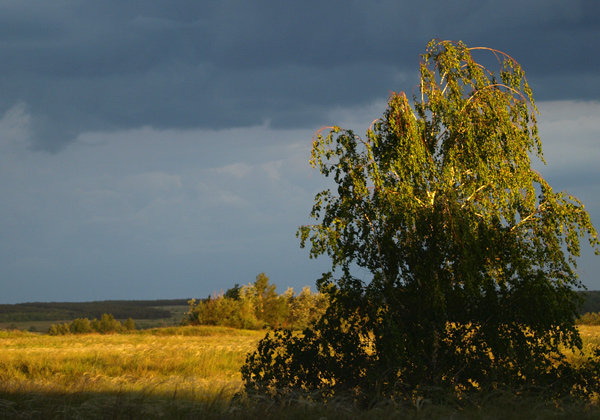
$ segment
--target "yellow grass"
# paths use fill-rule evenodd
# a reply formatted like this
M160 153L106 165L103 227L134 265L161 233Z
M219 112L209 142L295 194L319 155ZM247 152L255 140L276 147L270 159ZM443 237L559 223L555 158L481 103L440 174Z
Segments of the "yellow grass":
M245 359L245 355L256 347L258 340L264 336L264 332L239 332L222 328L196 327L195 332L190 328L171 329L176 335L135 334L125 335L87 335L53 336L18 333L0 334L0 387L6 390L13 389L41 392L140 392L158 394L177 394L181 396L196 398L217 393L231 395L240 389L241 381L239 370ZM192 333L203 335L188 335Z
M259 400L231 402L231 398L241 387L240 368L243 364L247 353L255 349L258 342L264 335L264 331L241 331L218 327L178 327L120 335L86 335L52 336L18 332L0 332L0 419L106 419L196 419L204 418L245 420L259 418L284 419L391 419L441 419L451 418L492 419L505 418L512 420L524 418L589 420L600 418L595 404L577 404L557 406L552 403L519 401L508 398L492 399L485 405L456 409L450 406L420 405L415 408L395 404L379 405L365 412L344 402L322 405L300 401L295 405L274 405L271 401L261 405ZM600 343L600 327L580 326L585 348Z

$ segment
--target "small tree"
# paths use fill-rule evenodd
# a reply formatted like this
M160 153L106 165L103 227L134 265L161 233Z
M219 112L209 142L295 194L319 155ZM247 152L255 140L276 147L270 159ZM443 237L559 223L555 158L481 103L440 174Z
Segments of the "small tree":
M227 298L235 300L239 300L240 298L241 287L237 282L234 286L226 291L224 297Z
M288 311L285 298L279 296L276 292L276 284L271 284L269 278L264 272L257 275L254 283L243 287L240 292L240 299L245 300L250 300L253 304L256 319L261 322L265 326L272 328L279 327L284 321L287 315Z
M93 330L89 319L87 318L77 318L71 322L70 326L69 326L71 333L76 334L84 334L91 333Z
M60 335L67 335L71 333L70 328L68 323L64 323L60 324L52 324L48 332L48 334L53 336Z
M92 330L96 332L100 332L101 326L100 327L100 322L98 319L94 318L90 323Z
M364 140L353 133L335 126L314 139L311 163L338 185L336 195L329 190L317 194L311 215L319 223L299 229L303 246L310 243L310 257L329 255L333 269L318 281L319 290L329 295L331 302L325 318L298 337L282 330L266 337L241 371L247 390L279 394L294 390L318 391L324 396L347 390L359 396L431 396L440 391L461 394L504 388L520 393L535 389L557 396L575 392L589 393L598 388L591 366L572 367L564 357L563 348L578 349L582 345L575 322L580 301L573 289L582 286L574 271L580 250L580 238L586 236L598 252L598 237L582 204L572 195L554 192L540 174L530 168L531 153L543 160L532 94L521 68L509 55L491 49L470 49L461 43L431 41L421 60L421 81L412 108L404 93L392 93L383 117L374 123ZM499 59L499 78L472 59L476 50L489 50ZM352 274L354 266L372 274L363 281Z
M128 331L135 331L136 329L135 321L131 318L128 318L123 324L123 328Z
M328 305L327 296L321 293L312 293L309 286L305 286L299 294L296 296L291 288L282 296L286 299L289 310L287 318L287 327L291 329L303 330L320 318L325 312Z
M98 324L97 331L104 334L109 333L116 333L122 331L122 327L121 323L117 320L115 320L113 314L104 314L102 315Z
M276 292L276 285L270 283L269 277L263 272L256 276L256 279L253 285L254 294L256 301L256 315L258 319L263 319L267 316L265 313L269 308L271 301L275 300L278 296Z

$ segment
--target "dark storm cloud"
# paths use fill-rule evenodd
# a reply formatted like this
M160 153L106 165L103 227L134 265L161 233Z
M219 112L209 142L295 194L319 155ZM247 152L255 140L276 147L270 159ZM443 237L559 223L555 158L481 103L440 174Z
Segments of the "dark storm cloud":
M386 97L391 90L413 91L419 58L429 38L460 39L472 46L485 45L508 52L525 67L538 99L576 99L597 98L600 93L597 77L600 7L596 1L419 1L313 1L295 2L269 1L186 1L171 2L146 0L125 2L41 1L7 1L0 4L0 114L23 102L32 118L35 148L57 151L84 131L112 130L151 126L158 128L226 128L270 123L274 127L314 127L331 122L321 120L325 109L364 104Z

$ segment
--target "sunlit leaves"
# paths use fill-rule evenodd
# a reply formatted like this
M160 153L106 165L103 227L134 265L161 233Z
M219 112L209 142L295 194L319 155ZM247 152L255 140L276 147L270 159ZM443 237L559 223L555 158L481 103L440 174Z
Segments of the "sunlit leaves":
M404 93L391 93L384 116L373 123L364 139L338 127L325 128L314 138L311 164L336 182L337 190L318 193L311 215L317 223L299 228L302 246L310 245L311 257L327 254L331 259L333 272L341 268L341 277L325 274L322 281L332 299L327 318L307 332L306 338L279 336L262 344L286 349L289 360L309 363L307 372L325 368L334 373L338 389L352 387L357 393L412 396L428 394L433 389L462 393L505 387L519 393L534 387L546 387L552 396L568 394L577 386L576 368L565 364L562 347L575 348L581 344L574 322L579 301L573 289L581 286L574 270L582 238L587 237L592 246L598 248L597 234L581 202L565 193L556 193L531 166L531 158L543 159L532 92L518 63L502 52L482 48L470 49L460 42L432 41L420 61L421 81L411 103ZM488 53L498 58L499 76L474 61L474 54ZM303 358L308 351L321 355L324 366ZM268 359L254 359L254 373L263 368ZM350 344L346 337L370 337L369 343L356 339ZM272 379L280 385L296 386L278 377ZM346 375L340 365L352 370Z

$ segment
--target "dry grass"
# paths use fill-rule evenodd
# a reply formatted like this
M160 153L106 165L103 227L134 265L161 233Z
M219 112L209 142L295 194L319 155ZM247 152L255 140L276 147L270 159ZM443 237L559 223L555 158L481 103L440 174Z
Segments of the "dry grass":
M5 333L0 336L0 379L3 390L31 390L36 392L59 393L87 392L120 393L140 392L166 395L176 393L182 396L195 398L199 395L221 393L234 394L242 384L239 370L247 353L255 348L257 342L265 334L261 332L224 333L223 329L200 328L202 335L184 335L187 329L180 329L180 335L156 335L152 333L124 335L47 336L24 333Z
M160 329L124 335L49 336L15 332L0 332L0 419L269 419L481 419L597 419L600 415L595 405L558 405L534 401L516 401L507 396L492 396L485 403L462 407L431 405L424 401L415 406L396 405L388 401L367 411L357 409L350 401L333 401L325 405L298 400L279 405L259 398L231 400L241 386L240 369L248 352L254 350L264 331L242 331L216 327L183 327ZM586 347L600 343L600 327L580 327Z

